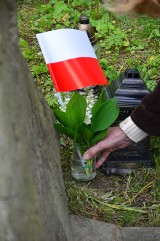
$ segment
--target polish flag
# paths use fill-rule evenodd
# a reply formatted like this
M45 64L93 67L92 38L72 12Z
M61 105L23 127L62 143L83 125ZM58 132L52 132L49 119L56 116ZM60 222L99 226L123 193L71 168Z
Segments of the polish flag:
M86 33L86 32L74 29L58 29L60 30L55 30L38 34L36 35L41 49L53 82L57 92L63 92L75 90L91 86L98 85L109 85L99 63L92 46Z

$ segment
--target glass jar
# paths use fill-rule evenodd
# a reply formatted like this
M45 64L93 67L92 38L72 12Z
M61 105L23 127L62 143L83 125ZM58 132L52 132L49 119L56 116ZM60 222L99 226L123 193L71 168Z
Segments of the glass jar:
M83 160L82 156L83 156L84 151L83 151L84 149L77 145L76 145L71 156L71 174L74 179L78 181L89 181L93 179L96 175L96 159L95 157L89 160Z

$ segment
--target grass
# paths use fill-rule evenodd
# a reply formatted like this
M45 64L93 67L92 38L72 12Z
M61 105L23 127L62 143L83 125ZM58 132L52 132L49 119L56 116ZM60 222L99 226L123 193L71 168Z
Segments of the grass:
M160 40L159 42L160 33L159 28L160 20L155 20L145 17L133 19L126 16L117 17L107 12L101 4L96 0L87 1L83 0L68 0L64 1L52 0L48 3L42 0L36 1L31 0L27 1L19 1L18 8L18 22L21 52L26 60L28 67L37 83L41 88L46 99L51 108L57 105L57 100L52 96L55 91L35 36L37 33L60 28L74 28L76 25L81 14L89 15L91 23L96 29L96 36L100 44L101 52L100 64L110 82L118 77L121 72L130 67L137 68L149 89L153 90L157 82L160 78ZM113 176L106 177L98 171L96 177L93 181L86 183L80 183L73 180L70 174L70 157L72 150L71 141L64 137L61 137L61 156L63 176L68 197L70 212L106 222L111 222L125 226L160 226L160 166L159 162L160 156L159 148L160 142L159 138L152 138L152 147L156 163L156 169L143 169L125 177Z
M160 222L160 176L156 174L156 169L142 169L134 173L129 176L119 177L121 176L105 176L99 171L97 171L97 176L93 181L87 182L78 182L74 181L71 177L70 171L70 166L67 161L70 159L71 149L65 148L63 146L61 151L62 155L62 164L63 176L68 197L69 205L70 212L79 215L83 215L83 216L102 221L116 223L114 224L125 226L159 226Z

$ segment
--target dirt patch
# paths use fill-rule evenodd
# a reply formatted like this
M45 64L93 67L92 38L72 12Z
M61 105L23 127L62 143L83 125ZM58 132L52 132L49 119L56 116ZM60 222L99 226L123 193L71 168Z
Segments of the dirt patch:
M97 175L93 180L88 183L84 182L78 182L78 184L76 185L83 187L87 187L91 189L95 189L100 190L105 192L116 191L117 189L122 190L124 190L124 188L126 185L126 181L127 177L115 176L106 176L103 174L102 174L100 170L97 170Z

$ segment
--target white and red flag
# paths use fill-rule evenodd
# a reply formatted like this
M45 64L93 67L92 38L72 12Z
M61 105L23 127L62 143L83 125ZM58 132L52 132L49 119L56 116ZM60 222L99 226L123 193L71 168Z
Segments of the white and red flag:
M61 29L37 34L37 38L52 79L57 92L63 92L70 91L83 88L90 86L97 85L107 85L108 83L99 63L92 46L86 33L86 32L78 30L72 29Z

